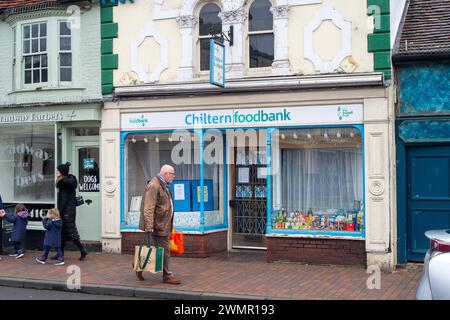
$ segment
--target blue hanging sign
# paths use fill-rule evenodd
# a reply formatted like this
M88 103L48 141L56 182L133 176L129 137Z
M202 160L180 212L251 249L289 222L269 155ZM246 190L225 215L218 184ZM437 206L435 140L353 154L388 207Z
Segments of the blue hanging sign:
M118 1L123 4L127 3L126 2L126 0L101 0L101 4L104 5L108 2L112 5L115 5L117 2ZM134 3L136 1L134 0L129 0L130 3Z
M94 169L94 158L84 158L83 161L83 169L85 170L89 170Z
M225 86L225 47L223 43L213 39L211 39L210 42L210 84L212 84L224 88Z

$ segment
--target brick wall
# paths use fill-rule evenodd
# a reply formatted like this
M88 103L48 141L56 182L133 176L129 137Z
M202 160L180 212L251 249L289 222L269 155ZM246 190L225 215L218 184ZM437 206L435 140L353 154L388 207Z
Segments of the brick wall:
M199 235L193 234L185 234L184 239L185 251L183 256L188 257L207 257L227 250L227 231L220 231L222 232L217 232ZM122 254L134 254L134 247L142 241L144 234L142 233L127 232L122 234Z
M327 239L298 238L267 237L267 261L287 261L317 264L352 265L366 265L365 240L351 240Z

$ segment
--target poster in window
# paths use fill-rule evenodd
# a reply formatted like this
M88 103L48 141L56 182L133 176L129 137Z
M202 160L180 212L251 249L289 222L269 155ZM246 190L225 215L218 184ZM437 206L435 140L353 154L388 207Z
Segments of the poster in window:
M100 174L99 167L99 147L91 147L89 148L80 148L78 152L79 160L79 188L80 192L100 192Z

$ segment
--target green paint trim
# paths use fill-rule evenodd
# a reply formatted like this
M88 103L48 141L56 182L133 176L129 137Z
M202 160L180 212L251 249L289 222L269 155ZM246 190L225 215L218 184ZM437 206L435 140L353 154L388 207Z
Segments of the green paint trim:
M380 22L379 20L380 26L380 28L376 28L374 29L374 33L390 33L390 14L384 14L380 16Z
M385 79L391 79L392 77L391 53L390 14L390 0L367 0L367 15L371 16L375 14L380 14L379 17L375 16L374 19L379 19L375 23L379 22L380 26L379 28L375 28L373 34L368 34L368 52L373 52L374 66L374 70L383 72Z
M102 85L102 94L104 95L108 94L112 94L113 92L113 85Z
M368 37L368 51L370 52L385 51L390 51L390 33L384 33L380 34L369 34Z
M376 70L381 69L390 69L391 63L391 56L390 51L385 51L381 52L375 52L374 55L375 68Z
M376 6L381 10L381 14L391 13L390 12L390 0L368 0L367 3L368 10L369 9L370 9L371 6ZM369 10L370 11L371 14L370 15L375 13L373 10Z
M113 83L113 71L111 70L105 70L103 71L102 72L102 85L112 85Z
M101 41L101 53L104 54L112 54L113 52L113 39L104 39L102 40Z
M101 60L102 66L102 70L109 70L118 69L118 55L116 54L103 54Z
M102 7L101 10L101 23L109 23L113 22L113 7Z
M118 23L103 23L101 26L101 35L102 39L115 38L119 37L118 36Z
M114 23L114 7L118 6L118 2L111 4L108 2L101 6L101 49L102 57L101 55L102 78L102 95L112 94L114 89L113 82L114 84L114 75L113 70L118 70L118 55L114 53L113 39L118 37L118 23Z

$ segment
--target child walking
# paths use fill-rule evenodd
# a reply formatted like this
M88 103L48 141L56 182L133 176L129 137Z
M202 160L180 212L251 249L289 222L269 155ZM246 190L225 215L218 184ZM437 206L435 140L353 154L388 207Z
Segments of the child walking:
M14 224L13 229L12 236L12 240L14 244L14 251L8 256L14 257L17 259L24 257L24 252L22 248L22 245L24 241L26 233L26 229L28 222L28 218L29 214L24 204L17 204L15 208L15 214L7 214L3 209L1 213L1 217L5 217L7 221Z
M48 257L49 252L51 248L55 249L57 253L57 262L53 265L64 265L65 263L63 254L61 248L61 240L62 222L58 208L54 208L49 210L47 215L43 219L43 225L46 230L44 241L44 251L41 256L36 258L36 261L42 264L45 264Z

